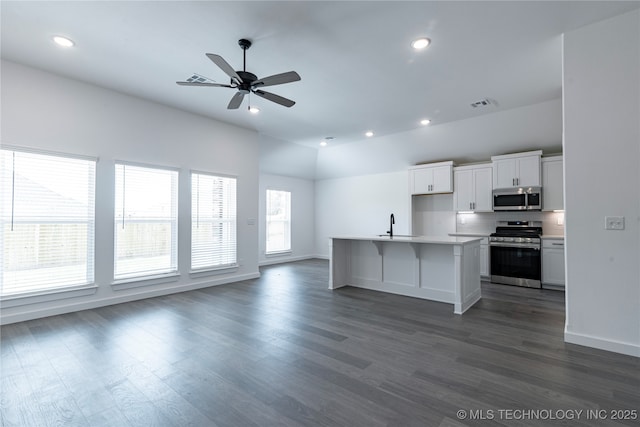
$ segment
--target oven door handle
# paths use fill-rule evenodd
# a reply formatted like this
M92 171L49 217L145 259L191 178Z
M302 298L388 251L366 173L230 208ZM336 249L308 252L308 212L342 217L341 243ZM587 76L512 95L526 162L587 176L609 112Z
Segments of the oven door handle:
M525 249L540 250L540 247L525 246L520 244L498 243L490 243L490 247L501 247L518 248Z

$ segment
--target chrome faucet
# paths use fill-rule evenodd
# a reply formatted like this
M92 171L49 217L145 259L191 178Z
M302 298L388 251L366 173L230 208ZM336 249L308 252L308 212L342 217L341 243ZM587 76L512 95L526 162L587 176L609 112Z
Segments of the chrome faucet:
M389 234L389 237L393 237L393 226L395 223L395 218L393 212L390 216L390 230L386 233Z

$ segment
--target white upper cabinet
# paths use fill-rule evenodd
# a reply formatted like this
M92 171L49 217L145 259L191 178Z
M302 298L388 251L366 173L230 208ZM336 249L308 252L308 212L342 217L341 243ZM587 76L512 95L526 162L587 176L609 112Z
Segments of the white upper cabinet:
M497 156L491 156L493 167L493 188L526 187L541 185L541 172L540 159L543 151L540 150L523 153Z
M562 156L546 157L542 159L542 179L543 211L564 210L563 184L563 161Z
M416 166L409 168L409 184L410 194L414 195L444 193L449 193L453 192L452 177L453 161L429 164Z
M488 212L492 211L492 167L484 165L474 165L455 168L454 175L454 210L459 211L465 211Z

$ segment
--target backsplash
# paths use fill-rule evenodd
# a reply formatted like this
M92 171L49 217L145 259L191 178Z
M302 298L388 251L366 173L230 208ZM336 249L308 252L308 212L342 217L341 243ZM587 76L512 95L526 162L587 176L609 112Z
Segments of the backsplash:
M542 221L543 235L564 235L564 212L499 212L477 213L458 213L456 216L456 232L461 233L476 233L489 234L495 231L496 225L496 221Z

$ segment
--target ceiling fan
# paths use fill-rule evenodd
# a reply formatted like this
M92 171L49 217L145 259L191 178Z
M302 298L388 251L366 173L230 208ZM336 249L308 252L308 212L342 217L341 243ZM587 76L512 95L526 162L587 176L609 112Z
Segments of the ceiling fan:
M301 80L301 78L295 71L291 71L270 76L259 79L255 74L246 71L246 52L252 45L251 41L245 39L241 39L237 42L243 50L243 71L236 71L219 55L207 53L206 56L231 78L230 84L221 84L203 81L180 81L176 82L178 85L185 86L224 87L238 89L238 91L232 98L227 107L229 109L238 109L242 102L245 95L253 93L265 99L287 107L292 107L295 103L294 101L272 93L261 90L262 87L284 84Z

